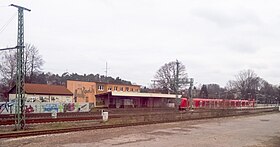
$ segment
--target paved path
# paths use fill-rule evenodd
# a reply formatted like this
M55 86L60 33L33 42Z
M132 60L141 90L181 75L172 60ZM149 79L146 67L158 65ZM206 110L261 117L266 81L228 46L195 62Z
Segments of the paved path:
M252 147L260 147L264 146L273 147L280 147L280 113L273 113L264 115L235 117L214 119L181 122L161 124L150 125L119 128L110 129L79 132L62 134L40 136L38 137L29 137L25 138L0 140L0 146L17 146L21 144L23 146L51 146L90 147L94 146L107 147L115 146L126 147L136 146L147 147L193 147Z

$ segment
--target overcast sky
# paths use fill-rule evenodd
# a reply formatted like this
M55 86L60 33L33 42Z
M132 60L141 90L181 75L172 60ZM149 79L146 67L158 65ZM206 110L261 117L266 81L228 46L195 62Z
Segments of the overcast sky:
M105 66L107 61L109 68L108 75L114 77L120 77L138 84L147 85L151 83L155 73L163 64L177 59L185 64L189 77L194 77L196 84L215 83L225 86L228 81L233 79L240 70L252 69L261 77L273 84L279 84L280 66L280 28L280 0L274 0L156 0L29 0L0 0L0 29L8 22L11 17L15 16L4 31L0 32L0 48L15 46L17 34L17 9L6 6L12 3L24 6L31 9L31 12L25 12L25 42L33 44L37 47L45 62L42 70L57 73L69 72L101 74L105 74Z

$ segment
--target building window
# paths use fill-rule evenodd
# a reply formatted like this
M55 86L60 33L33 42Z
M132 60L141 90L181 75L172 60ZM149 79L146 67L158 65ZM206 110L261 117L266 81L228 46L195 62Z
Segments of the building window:
M134 90L132 87L131 89L132 93Z
M116 86L114 86L114 91L117 91L118 89L118 87Z
M129 91L129 87L126 87L125 90L128 91Z
M123 87L122 88L121 86L120 91L123 91Z
M112 87L110 87L109 86L108 91L112 91Z
M104 89L104 85L99 85L98 88L99 91L103 91Z

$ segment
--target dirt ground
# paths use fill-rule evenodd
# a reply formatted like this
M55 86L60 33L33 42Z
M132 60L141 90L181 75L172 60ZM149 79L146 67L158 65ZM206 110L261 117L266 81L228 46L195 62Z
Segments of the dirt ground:
M184 147L188 146L203 147L237 147L241 146L248 147L280 147L280 113L270 113L263 115L243 116L235 117L221 118L189 121L170 123L148 125L127 127L107 129L86 131L50 135L46 135L31 137L27 137L11 139L0 139L0 147L11 146L17 146L32 147L36 146L45 147L52 147L56 146L65 147L87 147L98 146L102 147L111 146L122 146L126 147L131 146L147 146L160 147L169 146Z

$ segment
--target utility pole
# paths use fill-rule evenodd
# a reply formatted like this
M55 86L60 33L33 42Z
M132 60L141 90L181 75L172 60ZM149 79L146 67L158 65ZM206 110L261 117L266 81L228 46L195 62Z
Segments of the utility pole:
M178 60L176 60L176 75L175 82L175 86L176 100L178 108L180 104L180 99L178 98L179 84L179 64L180 64Z
M108 69L109 71L108 64L106 61L105 72L105 76L106 80L105 78L106 83L109 83L108 74Z
M186 82L190 84L189 90L190 98L189 102L190 106L190 110L193 110L193 97L192 88L194 81L194 79L193 78L189 78L191 79Z
M16 98L15 117L15 130L21 130L25 128L25 101L24 84L25 80L24 79L24 15L23 10L30 11L32 10L16 5L12 4L10 6L16 7L18 10L18 27L17 46L17 61L16 88Z
M105 74L107 78L108 70L108 65L106 61L106 65Z

